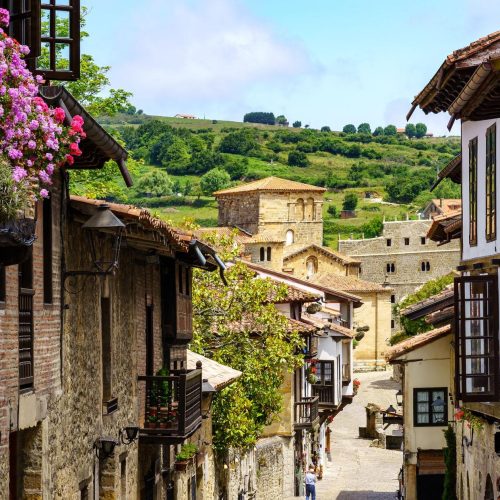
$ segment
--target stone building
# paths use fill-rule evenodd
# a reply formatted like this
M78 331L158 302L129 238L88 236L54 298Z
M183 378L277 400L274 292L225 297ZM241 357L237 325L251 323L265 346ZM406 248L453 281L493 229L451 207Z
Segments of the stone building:
M461 209L462 203L460 198L456 199L446 199L440 198L438 199L432 199L427 205L422 212L421 216L425 219L432 219L436 216L447 215L450 213Z
M368 239L351 239L339 241L339 251L361 262L360 275L363 279L392 288L391 303L396 304L406 296L428 281L450 273L459 264L460 256L460 246L456 241L444 247L439 245L428 238L427 233L431 225L432 220L408 220L404 221L384 221L382 236ZM398 326L393 316L391 320L391 329L393 333L397 330Z

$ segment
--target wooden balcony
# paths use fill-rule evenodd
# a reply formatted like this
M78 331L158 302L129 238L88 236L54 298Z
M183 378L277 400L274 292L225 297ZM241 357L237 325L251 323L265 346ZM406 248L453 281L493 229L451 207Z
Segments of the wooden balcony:
M312 391L313 395L318 397L319 401L319 408L327 408L329 409L334 408L337 406L335 398L335 385L327 385L325 384L321 385L312 385Z
M319 422L319 399L316 395L315 397L305 397L294 404L294 429L310 429L316 426Z
M139 382L145 383L144 400L144 409L141 415L139 437L141 442L160 444L174 444L182 442L200 427L202 419L201 411L202 389L202 374L201 369L192 370L172 371L170 376L138 376Z

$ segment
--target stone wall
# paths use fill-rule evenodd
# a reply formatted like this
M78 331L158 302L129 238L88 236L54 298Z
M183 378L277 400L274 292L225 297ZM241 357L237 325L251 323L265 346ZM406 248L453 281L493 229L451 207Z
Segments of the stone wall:
M217 196L219 210L218 211L218 226L237 226L254 235L258 230L259 216L259 200L258 193L245 193L238 195L233 195Z
M327 254L313 247L304 252L287 257L283 264L283 268L292 273L295 277L302 278L307 278L308 274L307 263L309 259L315 259L317 264L317 273L329 273L339 275L346 275L348 272L346 267L342 262Z
M460 255L460 245L458 240L454 240L443 247L425 237L431 224L431 220L385 221L382 236L377 238L339 241L339 251L361 261L361 277L366 280L381 284L385 282L393 289L394 300L395 304L426 282L449 273L459 265ZM395 273L387 272L387 264L395 264ZM425 266L429 262L429 270L422 271L422 262ZM394 322L393 332L398 329L398 324Z

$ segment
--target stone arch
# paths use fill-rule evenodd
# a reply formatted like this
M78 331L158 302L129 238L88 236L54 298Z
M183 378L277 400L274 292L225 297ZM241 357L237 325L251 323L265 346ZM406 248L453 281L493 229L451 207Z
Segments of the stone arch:
M488 474L486 480L486 484L484 500L495 500L494 491L492 480L490 474Z
M299 221L300 221L304 220L305 216L305 208L304 201L302 198L298 198L296 202L295 209L295 219Z
M306 202L305 215L306 220L315 220L314 205L314 200L312 197L308 198Z
M308 278L312 277L314 275L318 272L318 259L314 256L309 256L306 260L306 273Z
M287 246L293 244L294 242L294 231L290 229L286 231L285 239L286 243Z

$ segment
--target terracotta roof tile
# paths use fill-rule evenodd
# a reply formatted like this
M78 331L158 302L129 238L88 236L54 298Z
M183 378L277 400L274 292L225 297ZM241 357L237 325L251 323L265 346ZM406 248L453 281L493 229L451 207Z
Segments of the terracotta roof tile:
M216 390L220 391L239 378L242 374L242 372L212 360L192 351L187 350L187 369L195 369L198 361L202 363L202 379L208 379L208 381Z
M305 253L313 249L326 256L334 259L344 264L360 264L360 261L352 258L346 255L334 251L327 247L321 246L314 244L312 244L296 250L295 250L284 257L284 262L303 253Z
M445 215L457 210L461 210L462 202L461 198L455 199L446 199L443 198L439 199L433 199L432 202L439 210L441 215Z
M425 316L425 323L433 325L437 325L444 322L449 322L453 319L455 314L455 310L454 306L450 306L443 309L436 311Z
M444 303L448 303L453 300L454 296L454 292L453 285L448 285L445 289L440 292L429 297L421 301L411 305L401 310L400 314L404 316L410 316L421 311L433 306L438 306Z
M213 193L215 197L222 195L238 194L248 192L271 191L304 192L302 191L318 192L323 193L327 189L303 183L272 176L231 188L218 191Z
M451 332L451 325L448 324L442 327L421 334L415 335L397 344L386 351L385 357L390 362L403 355L417 348L421 347L447 335Z
M334 289L353 293L364 292L390 292L391 288L350 276L339 275L332 273L320 273L311 277L309 281L313 283L325 286L329 286Z
M344 327L337 323L333 322L326 321L312 316L308 314L303 314L302 321L310 323L315 326L319 329L329 329L335 332L345 336L349 338L354 338L356 334L354 330Z
M233 332L243 332L262 333L262 325L255 325L254 320L248 316L244 316L239 320L227 324L227 327ZM299 333L313 333L317 331L318 327L305 322L287 318L287 328L288 332L295 331ZM278 315L285 316L278 312L277 312Z
M287 292L286 296L280 299L276 299L274 292L268 300L273 303L281 303L298 302L305 303L318 301L321 296L300 289L289 284L283 284L287 288ZM281 284L281 282L275 281L277 284Z

